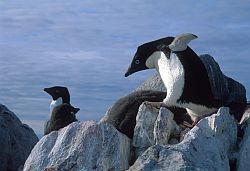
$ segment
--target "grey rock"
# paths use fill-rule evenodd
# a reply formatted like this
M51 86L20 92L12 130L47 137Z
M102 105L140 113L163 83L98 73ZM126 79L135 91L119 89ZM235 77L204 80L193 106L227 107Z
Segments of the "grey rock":
M214 59L213 57L207 54L203 54L205 55L200 55L200 58L204 65L207 71L213 95L215 99L221 102L221 106L226 106L230 108L230 113L234 115L235 119L236 118L239 122L246 106L247 101L246 98L246 90L244 86L240 83L229 77L223 74L218 64Z
M10 171L15 171L22 167L23 166L25 161L29 155L32 149L38 141L38 138L32 129L27 125L22 123L15 114L5 107L5 106L0 104L0 145L1 149L0 156L0 170L3 171L7 170Z
M215 99L224 99L225 94L228 94L228 88L227 79L223 73L222 72L218 64L214 59L213 57L208 54L203 54L205 55L200 55L200 59L201 59L208 73L208 75L210 82L211 87L213 95Z
M154 134L153 129L154 131L154 124L157 118L159 110L156 110L158 109L152 107L146 103L143 103L139 108L139 110L136 119L136 125L134 130L133 145L134 147L147 148L155 144L154 138Z
M145 171L153 171L155 170L160 171L195 170L215 170L226 171L230 170L229 161L231 155L235 152L235 148L237 137L237 127L234 119L229 113L229 109L222 106L217 113L203 119L193 128L185 135L184 139L181 143L174 145L155 145L147 149L136 161L134 165L129 168L129 170L134 171L142 170Z
M97 123L93 121L87 121L85 122L75 122L57 131L52 132L41 139L36 145L32 151L26 162L24 166L24 171L39 171L47 169L48 170L61 170L84 171L101 170L105 171L112 170L118 171L127 169L129 167L128 162L129 161L130 145L131 143L129 138L119 132L111 125L107 123Z
M176 133L174 134L180 133L180 129L177 125L173 119L173 113L169 110L166 108L160 108L160 110L157 109L152 107L151 105L147 105L147 101L139 107L139 110L136 119L136 125L134 130L133 145L135 148L135 154L136 158L142 154L147 148L156 144L168 144L169 139L171 134Z
M134 130L133 142L132 144L135 149L135 154L134 158L136 159L141 155L142 155L145 150L149 147L155 144L154 139L154 134L153 132L154 128L154 124L156 120L158 115L158 111L157 109L152 107L146 103L145 102L141 105L140 105L138 113L136 117L136 124Z
M154 128L153 132L154 134L154 138L155 144L160 144L164 145L168 144L169 140L171 134L178 134L180 133L180 129L179 127L173 119L174 119L174 115L171 111L166 108L160 108L159 113L156 120L154 124Z
M162 81L162 80L159 74L158 73L148 79L134 91L148 90L152 90L165 92L167 91L163 82Z

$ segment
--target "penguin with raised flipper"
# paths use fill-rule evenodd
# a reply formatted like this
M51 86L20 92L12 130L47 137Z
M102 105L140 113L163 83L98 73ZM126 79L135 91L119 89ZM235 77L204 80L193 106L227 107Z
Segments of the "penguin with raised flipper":
M53 86L55 87L45 88L44 87L44 91L51 95L52 99L50 106L50 119L47 121L46 122L44 128L44 135L45 135L55 130L59 130L59 129L64 127L68 125L73 122L77 121L75 114L81 109L73 107L70 103L70 95L68 90L67 87L57 86Z
M231 93L227 91L227 87L223 88L223 92L221 98L217 98L215 95L216 88L212 87L211 80L209 77L208 72L203 62L200 58L187 44L192 40L197 38L195 34L185 33L187 34L182 34L175 37L168 37L146 43L138 47L137 51L125 75L126 77L138 71L154 68L158 71L167 90L167 97L160 103L150 103L153 105L158 106L169 107L173 106L185 108L193 121L192 125L185 123L187 126L191 127L195 125L201 117L207 116L217 111L218 108L222 106L230 106L225 98L225 93ZM242 98L242 101L238 107L242 108L241 113L236 115L238 120L240 115L241 116L246 106L246 98ZM245 88L240 86L242 90L243 94L245 94Z

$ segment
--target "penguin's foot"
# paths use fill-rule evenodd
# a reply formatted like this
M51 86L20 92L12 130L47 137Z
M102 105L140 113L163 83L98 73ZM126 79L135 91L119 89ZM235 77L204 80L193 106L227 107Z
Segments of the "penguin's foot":
M150 102L146 101L145 104L148 105L149 105L155 108L160 109L162 107L168 107L165 103L161 102Z

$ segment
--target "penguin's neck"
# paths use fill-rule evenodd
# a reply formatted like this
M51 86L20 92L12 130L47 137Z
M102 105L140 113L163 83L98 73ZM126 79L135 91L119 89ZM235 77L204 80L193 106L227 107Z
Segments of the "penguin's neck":
M59 99L53 100L51 101L50 108L50 114L52 114L53 109L58 106L62 104L63 104L63 100L62 97L57 98Z
M167 105L176 105L177 101L181 96L183 91L184 85L184 70L183 66L181 62L175 53L171 53L169 60L162 51L157 51L152 54L149 58L146 63L147 67L152 68L156 68L156 69L160 75L163 82L167 90L167 95L164 101Z

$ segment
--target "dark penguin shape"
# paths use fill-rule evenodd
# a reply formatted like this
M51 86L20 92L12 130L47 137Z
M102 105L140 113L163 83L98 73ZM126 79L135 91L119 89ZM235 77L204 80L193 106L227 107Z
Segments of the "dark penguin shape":
M61 128L67 125L64 124L66 123L70 124L75 118L75 115L72 115L76 113L81 109L72 107L70 103L70 95L68 90L67 87L57 86L53 86L55 87L45 88L44 87L44 91L48 93L52 97L52 101L50 105L50 119L45 123L44 132L45 135L52 130L55 130L50 128ZM72 114L71 116L70 114L70 110ZM51 121L53 121L52 124L51 126ZM57 124L59 125L55 125L55 123ZM59 116L62 115L61 117ZM62 116L65 115L67 116ZM65 119L67 120L62 120ZM56 115L56 119L55 117Z
M198 55L189 47L186 45L193 39L198 38L195 35L187 33L174 37L168 37L147 43L144 44L138 47L137 51L127 72L125 75L126 77L138 71L152 68L156 68L160 75L167 89L167 95L161 104L161 106L174 106L178 107L185 108L195 124L198 120L198 119L213 113L221 106L223 106L223 100L214 98L209 79L207 71L204 65Z
M50 120L46 123L45 130L44 134L46 135L53 131L59 130L60 129L64 127L65 127L73 122L77 121L75 114L81 109L77 108L76 108L67 103L63 103L63 104L56 106L53 110L51 114L51 116Z
M52 112L54 107L55 107L62 104L62 103L66 103L70 104L70 95L68 90L67 87L57 86L53 86L55 87L45 88L44 87L44 91L48 93L52 97L52 101L50 105L50 112Z
M136 116L138 112L139 107L144 101L159 102L163 100L166 96L166 92L154 91L149 90L145 90L143 91L137 91L119 99L111 108L108 112L107 116L108 116L106 121L116 127L117 129L118 130L132 139L134 134L134 129L136 122ZM185 114L186 112L187 111L180 108L168 108L175 114L174 119L178 122L176 123L181 123L185 120L190 120L189 116Z

